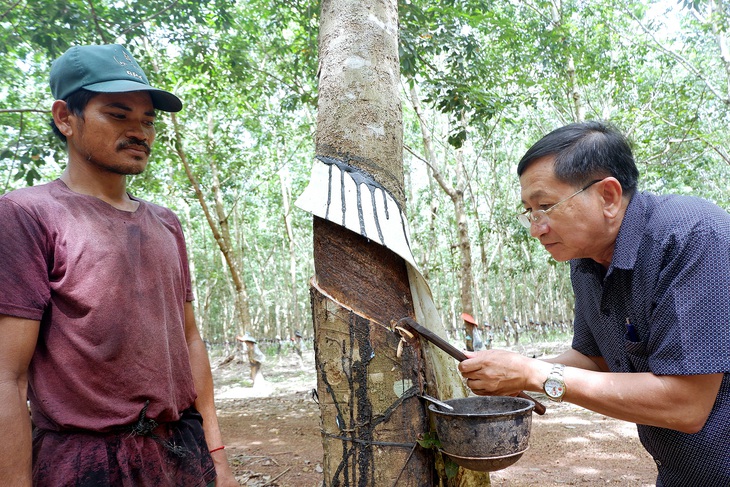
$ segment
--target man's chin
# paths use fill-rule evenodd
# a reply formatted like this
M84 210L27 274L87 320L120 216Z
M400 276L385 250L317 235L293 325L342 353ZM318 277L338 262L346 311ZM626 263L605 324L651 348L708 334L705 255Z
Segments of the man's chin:
M144 172L148 164L148 158L140 158L135 160L135 162L130 164L124 164L112 169L116 172L121 175L125 175L132 176L138 175Z
M572 257L562 254L556 246L555 244L547 246L544 246L545 250L549 253L554 260L558 262L564 262L569 261Z
M110 169L110 171L119 175L126 176L135 176L140 174L144 172L145 167L138 168L136 167L129 168L125 167L126 168L114 168Z

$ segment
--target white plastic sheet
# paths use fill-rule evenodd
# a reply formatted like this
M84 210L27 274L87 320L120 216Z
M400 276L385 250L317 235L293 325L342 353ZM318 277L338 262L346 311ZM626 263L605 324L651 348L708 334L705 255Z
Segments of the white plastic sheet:
M294 204L298 207L319 217L340 225L386 247L400 256L413 267L417 267L412 254L409 230L406 217L395 200L389 192L365 173L333 159L320 156L315 159L309 184Z

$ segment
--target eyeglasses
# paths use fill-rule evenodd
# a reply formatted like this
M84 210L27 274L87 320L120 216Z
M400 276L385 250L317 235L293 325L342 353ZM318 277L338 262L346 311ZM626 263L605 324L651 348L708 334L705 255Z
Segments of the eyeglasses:
M528 229L530 229L533 224L537 225L541 225L548 222L548 214L559 205L579 194L598 182L603 181L603 179L598 179L592 181L571 195L561 200L545 210L534 210L528 209L516 216L521 225Z

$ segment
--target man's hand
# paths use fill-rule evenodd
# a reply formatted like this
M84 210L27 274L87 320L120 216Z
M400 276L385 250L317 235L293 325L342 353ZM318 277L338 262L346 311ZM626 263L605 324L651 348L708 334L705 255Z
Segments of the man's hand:
M658 376L649 372L637 373L623 373L609 372L605 362L601 357L588 357L572 349L546 361L526 357L516 353L499 350L492 350L466 353L469 358L459 364L459 369L469 388L477 395L513 395L521 390L542 391L542 384L549 374L553 363L561 363L567 366L564 373L566 392L564 400L601 414L625 421L671 429L691 434L699 431L706 422L716 398L723 378L723 373L685 376Z
M468 358L460 363L458 367L463 377L467 379L467 385L476 395L499 395L504 396L515 395L524 390L533 391L541 391L542 381L548 374L552 365L542 361L523 356L517 353L501 350L486 350L478 352L465 352Z
M217 475L216 480L216 487L240 487L240 485L234 476L230 467L225 450L219 450L211 453L214 463Z
M206 348L199 334L196 323L192 303L185 302L185 329L192 372L198 397L195 401L195 407L203 417L203 427L206 440L209 448L214 449L223 444L214 402L214 388L211 370ZM211 452L217 474L216 487L227 487L239 485L235 479L228 463L227 456L224 449Z

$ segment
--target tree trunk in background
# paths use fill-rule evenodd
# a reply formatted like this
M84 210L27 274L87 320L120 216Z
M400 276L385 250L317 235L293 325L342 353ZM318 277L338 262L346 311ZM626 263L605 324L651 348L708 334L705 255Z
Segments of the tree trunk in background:
M721 61L726 73L725 99L726 103L730 104L730 43L728 39L727 19L730 15L730 11L726 3L723 10L723 2L720 0L710 0L709 5L710 14L708 19L711 25L712 31L715 35L719 51Z
M248 306L248 297L245 282L242 277L233 247L228 224L228 219L223 206L217 175L217 168L213 158L209 161L214 180L213 187L215 203L215 219L211 212L199 183L192 170L182 145L182 138L176 116L173 112L171 116L174 129L174 147L183 164L186 174L194 189L196 196L215 239L228 267L235 292L235 301L239 324L238 328L241 333L245 333L250 323L250 314ZM212 120L209 119L209 140L213 140L212 135Z
M480 271L474 271L474 295L480 310L475 315L483 326L483 336L485 348L489 348L491 343L490 337L494 330L496 321L490 302L492 293L495 293L496 283L490 286L489 280L491 265L501 245L500 236L489 231L494 225L494 208L498 193L499 184L497 178L496 158L487 156L483 164L477 163L475 169L475 175L472 181L477 181L477 191L470 183L468 187L472 203L473 219L476 225L478 239ZM481 214L479 196L483 192L486 215ZM481 188L495 188L492 190L480 191ZM488 253L490 246L493 250L490 257Z
M296 250L292 226L291 209L291 183L288 169L285 166L279 173L281 185L283 207L284 211L284 222L286 231L289 255L290 300L290 310L288 316L291 321L287 324L286 331L286 337L294 337L295 331L301 329L301 319L297 293L297 259ZM281 339L284 335L277 321L277 334Z
M472 285L473 287L471 244L464 196L467 185L463 157L463 152L459 150L456 154L457 164L457 183L458 187L451 197L454 204L454 208L457 225L457 229L460 264L460 293L462 312L473 316L473 310ZM465 338L467 350L474 351L474 324L464 321Z
M567 64L565 70L567 77L567 95L572 105L571 107L573 122L583 122L585 118L585 111L576 79L576 68L573 54L568 54ZM550 4L551 12L552 27L559 28L563 26L563 0L559 0Z
M568 59L568 64L567 68L569 96L572 101L573 107L573 116L575 122L583 122L585 119L585 111L581 101L581 97L576 79L576 70L574 58L571 54Z
M427 159L421 158L430 168L430 173L445 193L449 196L453 203L458 236L460 285L461 313L473 314L473 306L472 287L473 283L471 245L464 196L466 185L466 176L463 161L463 154L460 150L456 150L456 171L457 183L455 188L449 184L440 172L436 168L436 158L428 128L422 116L418 94L415 88L411 88L410 95L410 100L419 121L424 149ZM473 350L473 333L474 325L468 322L463 322L464 327L467 350Z
M315 272L311 292L319 397L322 420L325 484L329 486L428 486L434 484L433 456L415 443L420 434L429 430L424 408L417 397L423 381L413 349L407 346L401 358L395 356L400 337L387 327L392 321L414 313L405 261L390 250L337 224L314 217L314 254ZM395 0L324 0L321 5L320 36L320 86L315 154L332 158L363 170L389 191L402 207L404 203L402 161L402 118L399 96L399 77L397 4Z

